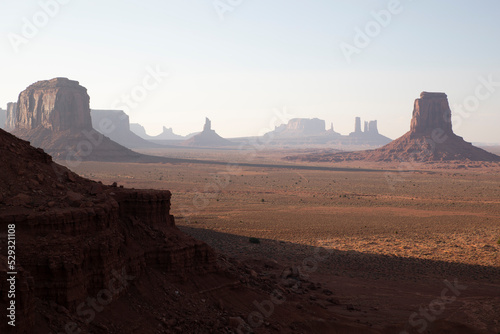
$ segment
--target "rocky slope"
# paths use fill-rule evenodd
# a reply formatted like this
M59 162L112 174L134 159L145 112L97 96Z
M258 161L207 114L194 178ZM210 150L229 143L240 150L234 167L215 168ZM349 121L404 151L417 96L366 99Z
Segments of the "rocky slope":
M79 177L68 169L53 162L51 156L0 129L0 228L3 234L9 225L15 224L16 242L16 328L9 326L6 321L0 322L0 333L236 333L270 333L274 332L289 333L307 332L328 333L337 330L360 333L382 333L365 325L357 324L347 317L339 316L330 321L331 315L323 304L310 301L310 297L289 287L308 282L293 270L283 270L276 262L268 265L275 273L270 277L260 275L248 266L216 255L207 245L184 234L175 225L174 218L169 214L171 193L167 191L125 189L114 185L108 186ZM7 280L7 259L3 253L0 257L0 308L6 310L9 300L6 294L10 287ZM0 240L0 249L6 250L7 239L3 236ZM297 303L310 303L306 310L297 310ZM323 321L308 321L315 318L327 319Z
M47 302L56 304L71 312L78 312L76 308L90 296L95 295L112 280L120 278L122 273L137 278L142 277L147 269L157 268L166 274L182 275L187 272L207 273L216 271L215 254L207 245L184 235L175 227L174 218L169 214L171 193L167 191L139 191L104 185L81 178L67 169L54 163L50 156L0 129L0 169L2 173L0 180L0 226L4 232L9 224L16 224L17 248L16 260L18 271L18 333L33 333L36 322L35 304ZM6 261L1 261L0 269L2 278L0 288L2 310L6 304ZM7 333L6 321L1 321L0 328L2 333ZM117 298L127 290L123 289L112 297ZM1 248L5 249L6 239L2 238Z
M446 94L422 92L419 99L415 100L410 130L405 135L378 149L359 152L331 154L314 154L292 157L288 157L289 160L322 161L348 161L352 160L381 161L429 162L442 161L500 161L500 157L475 146L453 133L451 121L451 112Z

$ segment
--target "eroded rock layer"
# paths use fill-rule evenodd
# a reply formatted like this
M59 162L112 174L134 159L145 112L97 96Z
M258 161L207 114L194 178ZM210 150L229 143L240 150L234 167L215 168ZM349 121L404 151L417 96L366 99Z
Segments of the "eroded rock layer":
M15 224L18 247L16 261L18 272L18 318L23 319L18 328L18 333L33 333L34 315L33 306L36 301L53 302L72 312L78 312L78 306L90 296L96 296L113 282L116 292L114 299L126 292L132 281L144 275L148 268L156 268L168 275L181 276L189 272L203 273L216 271L215 254L206 244L189 237L178 230L170 213L171 192L154 190L129 190L114 186L107 186L80 177L66 168L54 163L49 155L0 129L0 228L6 232L8 224ZM7 308L6 262L1 258L0 308ZM4 320L0 325L0 332L5 332L9 329ZM5 249L6 238L2 238L0 248Z
M86 89L77 82L64 78L57 78L47 81L40 81L31 85L19 95L17 106L17 112L15 125L16 129L34 129L40 126L44 127L53 131L61 131L73 129L78 130L89 130L92 128L89 105L90 99Z
M89 103L90 99L86 89L77 82L63 77L50 80L36 82L20 93L17 105L17 111L8 114L7 127L17 137L30 141L33 146L41 148L58 160L65 160L67 165L71 166L82 161L144 162L161 161L161 158L154 158L139 154L115 142L106 136L92 128L91 114Z

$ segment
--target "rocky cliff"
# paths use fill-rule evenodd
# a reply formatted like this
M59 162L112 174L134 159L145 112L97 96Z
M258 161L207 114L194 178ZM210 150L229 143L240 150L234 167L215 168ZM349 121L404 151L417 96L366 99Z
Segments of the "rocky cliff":
M446 93L436 93L422 92L419 99L415 99L412 118L410 128L410 133L415 137L432 135L432 131L439 130L448 135L452 135L453 133L451 121L451 112Z
M15 290L15 327L11 327L5 319L0 324L0 333L44 334L63 333L127 334L138 333L242 333L263 332L296 333L295 325L307 332L335 332L341 330L357 333L383 333L347 319L338 320L338 315L328 311L324 304L332 292L326 291L321 302L307 304L314 298L307 293L306 283L316 285L305 279L297 268L288 270L275 261L257 262L260 274L247 265L215 254L206 244L184 234L175 225L174 217L170 215L171 195L170 191L125 189L115 185L108 186L82 178L52 161L51 156L0 129L0 230L7 231L9 226L15 225L16 245L15 268L7 268L7 256L0 254L0 308L6 311L11 300L6 293L12 288L6 274L15 269ZM252 317L262 305L268 310L270 297L273 302L280 305L261 321L255 322ZM7 239L2 231L0 249L6 250ZM298 302L309 305L306 310L296 308ZM290 290L291 286L300 286L300 290ZM318 318L323 320L317 324L313 320Z
M24 91L20 93L17 105L17 111L15 117L15 129L11 132L20 138L30 141L33 146L41 148L58 160L65 160L69 166L86 160L99 161L138 162L159 162L165 159L141 155L113 141L106 136L92 128L88 91L77 82L64 78L56 78L48 81L40 81L30 86Z
M107 305L129 291L133 280L141 280L155 269L175 278L190 272L199 274L216 271L215 254L207 245L183 234L175 226L174 218L169 214L171 193L167 191L147 191L129 190L113 186L106 186L80 177L64 167L55 164L50 156L0 129L0 229L6 232L8 224L15 224L17 251L16 257L17 273L17 333L45 333L49 332L35 326L41 314L49 313L52 304L67 313L81 315L83 306L90 296L96 296L101 305ZM2 254L0 258L0 308L6 309L8 300L6 278L6 260ZM0 332L7 333L12 329L3 320L0 324ZM6 249L6 238L0 238L0 249ZM64 322L60 328L64 330Z
M0 127L1 129L5 129L6 123L6 118L7 114L6 116L7 111L3 109L0 108Z
M317 118L310 119L300 118L296 118L290 120L287 125L285 132L290 134L290 135L294 134L301 135L317 135L322 134L326 131L325 129L326 125L325 121Z
M17 113L17 103L8 103L7 106L7 114L6 119L5 128L7 131L11 131L15 129L16 125Z
M131 149L136 148L157 148L162 146L152 143L142 138L131 131L129 117L123 110L96 110L92 109L91 111L92 125L94 129L108 137L119 144Z
M77 82L64 78L57 78L47 81L40 81L31 85L19 95L17 106L17 111L15 129L26 129L30 130L39 127L43 127L55 132L69 130L89 130L92 128L89 105L90 99L86 89Z
M360 117L356 117L355 120L355 128L354 133L360 133L362 132L361 127L361 119Z
M378 129L377 120L372 120L374 121L368 121L370 122L365 121L364 130L365 133L375 134L375 135L379 134Z

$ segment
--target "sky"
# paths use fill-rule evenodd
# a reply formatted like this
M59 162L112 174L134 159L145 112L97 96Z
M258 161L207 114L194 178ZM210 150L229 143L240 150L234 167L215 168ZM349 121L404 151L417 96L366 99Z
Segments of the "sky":
M123 109L129 114L131 122L142 124L151 136L160 133L163 126L172 127L175 133L185 135L202 129L206 116L212 120L212 127L221 135L228 138L263 134L291 118L321 118L343 135L353 131L356 115L365 120L378 120L379 132L394 139L408 131L414 102L422 91L437 91L447 93L454 118L454 131L469 142L500 143L500 46L498 42L500 2L495 0L474 1L452 0L206 0L22 0L2 0L0 4L0 107L5 109L7 102L15 102L20 92L36 81L62 77L79 81L89 92L92 109Z

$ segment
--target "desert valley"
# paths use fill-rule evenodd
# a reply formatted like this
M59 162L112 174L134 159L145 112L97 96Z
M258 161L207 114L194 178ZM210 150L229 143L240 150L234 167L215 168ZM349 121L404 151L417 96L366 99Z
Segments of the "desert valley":
M470 144L453 133L446 94L424 93L415 102L410 132L381 148L351 153L315 148L256 145L268 137L248 139L242 144L232 143L216 134L207 118L204 130L189 141L206 143L200 147L175 145L128 149L92 129L88 95L78 82L60 78L36 83L20 94L15 114L9 114L6 121L15 124L13 134L29 140L42 151L2 130L1 222L4 229L15 226L17 245L18 333L81 333L421 333L495 333L499 331L500 278L500 157ZM2 281L2 297L12 287ZM2 266L3 278L12 270ZM1 307L8 308L6 297ZM2 249L8 246L3 238Z
M341 1L246 1L242 0L116 1L25 0L0 2L2 40L0 101L0 334L500 334L500 75L499 2L375 0Z

